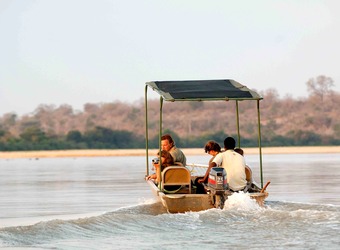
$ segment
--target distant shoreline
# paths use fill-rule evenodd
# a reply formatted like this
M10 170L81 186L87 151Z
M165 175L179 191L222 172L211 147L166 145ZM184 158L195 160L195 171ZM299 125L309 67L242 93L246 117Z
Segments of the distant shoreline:
M0 152L0 158L4 159L23 158L44 158L67 157L97 157L120 156L145 156L145 149L114 149L110 150L106 149L100 150L94 149L96 150L64 150L42 151L28 151ZM336 153L340 153L340 146L306 146L302 147L268 147L262 148L262 154L321 154ZM182 148L183 152L187 155L205 155L203 148ZM243 148L246 154L258 154L259 152L258 148ZM158 149L152 149L148 151L150 156L156 155Z

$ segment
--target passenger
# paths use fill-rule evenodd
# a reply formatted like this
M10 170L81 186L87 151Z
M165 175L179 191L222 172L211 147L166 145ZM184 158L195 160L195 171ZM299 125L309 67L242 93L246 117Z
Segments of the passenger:
M247 183L247 189L249 189L253 181L252 175L252 171L250 167L249 167L247 163L245 166L245 170ZM234 151L238 153L243 156L244 156L244 152L243 149L239 148L235 148Z
M224 141L225 152L218 154L209 165L209 169L216 166L222 166L226 170L227 176L227 180L229 187L231 191L239 191L244 190L247 184L245 169L246 168L245 163L244 157L238 153L234 151L235 145L235 139L231 137L227 137Z
M172 135L166 134L161 137L161 149L164 150L169 151L169 152L172 156L175 163L181 163L185 168L186 166L186 158L184 154L180 149L175 146L175 143L171 136Z
M157 175L158 171L159 173L165 169L166 167L175 165L174 162L173 158L169 152L165 150L162 150L161 153L161 164L162 169L160 170L159 166L160 164L158 163L153 162L153 166L155 167L156 171L157 172L146 177L146 180L152 179L157 181L156 182L158 183ZM158 154L159 156L159 151Z
M221 152L221 148L219 144L217 142L213 141L208 141L205 146L205 153L212 155L212 157L209 161L209 166L210 166L210 164L216 156L218 154ZM203 178L197 178L195 181L195 185L197 188L196 193L205 193L205 190L203 184L208 182L209 173L211 169L211 167L209 167L207 170Z
M208 141L206 145L205 146L205 152L211 155L212 155L212 157L209 161L209 165L211 163L217 154L221 153L221 148L219 144L217 142L213 141Z
M234 151L238 153L243 156L244 156L244 153L243 149L239 148L235 148Z

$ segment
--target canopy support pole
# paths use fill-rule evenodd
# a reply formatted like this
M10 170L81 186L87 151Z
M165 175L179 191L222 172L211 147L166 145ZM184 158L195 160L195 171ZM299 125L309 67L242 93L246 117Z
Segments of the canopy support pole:
M257 100L257 106L258 122L258 143L260 159L260 172L261 184L261 188L263 188L263 177L262 160L262 154L261 137L261 131L260 114L260 100Z
M146 128L145 133L146 139L145 137L146 147L146 176L150 175L149 174L149 167L148 146L148 115L148 111L147 94L147 90L148 86L146 84L145 89L145 130Z
M240 135L239 120L239 109L238 100L236 100L236 115L237 135L238 147L240 148L241 143L240 140Z
M162 128L162 120L163 114L162 116L163 110L162 112L163 106L163 97L160 97L160 109L159 126L159 169L160 167L159 171L156 172L157 176L158 181L159 179L158 186L160 190L161 186L160 186L162 181L161 178L161 171L162 167L161 156L161 146Z

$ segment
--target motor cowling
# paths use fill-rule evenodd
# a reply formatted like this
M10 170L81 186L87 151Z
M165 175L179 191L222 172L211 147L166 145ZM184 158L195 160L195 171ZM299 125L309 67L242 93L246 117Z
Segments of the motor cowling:
M210 170L210 171L208 179L208 189L214 194L224 194L225 192L228 188L227 178L227 174L224 168L220 167L215 167Z

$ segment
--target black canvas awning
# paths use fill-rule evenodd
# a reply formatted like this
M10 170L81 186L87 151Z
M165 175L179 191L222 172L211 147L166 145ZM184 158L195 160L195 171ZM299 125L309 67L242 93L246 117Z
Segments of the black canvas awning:
M235 81L228 79L223 80L195 80L173 81L155 81L147 82L146 84L161 95L165 101L178 101L195 100L199 101L210 100L258 100L263 99L258 93Z

